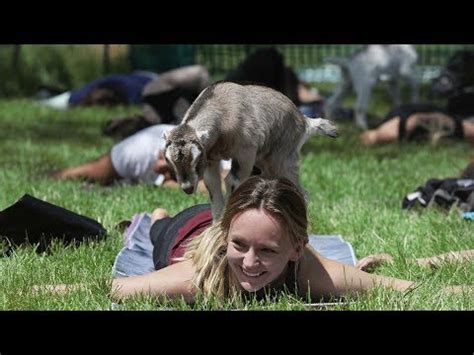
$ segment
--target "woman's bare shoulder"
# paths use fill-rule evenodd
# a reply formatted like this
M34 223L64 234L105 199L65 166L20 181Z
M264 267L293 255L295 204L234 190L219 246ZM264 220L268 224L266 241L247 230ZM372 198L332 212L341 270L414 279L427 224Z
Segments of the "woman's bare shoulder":
M317 252L314 248L309 245L307 245L300 261L298 276L298 285L301 294L308 295L308 287L312 297L317 298L323 296L339 294L335 279L337 275L344 272L343 264L327 259Z
M307 290L309 283L313 283L319 276L325 274L325 269L322 257L314 248L309 245L307 245L304 250L303 254L299 260L298 275L298 284L300 288L303 287Z

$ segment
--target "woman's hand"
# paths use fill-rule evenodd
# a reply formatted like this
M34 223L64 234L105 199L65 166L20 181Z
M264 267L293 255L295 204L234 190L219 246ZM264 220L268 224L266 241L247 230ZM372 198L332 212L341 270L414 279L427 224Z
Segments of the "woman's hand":
M393 258L390 254L384 253L379 253L381 254L376 254L367 256L359 260L357 264L356 263L356 268L360 269L365 271L373 269L383 263L389 263L393 262Z

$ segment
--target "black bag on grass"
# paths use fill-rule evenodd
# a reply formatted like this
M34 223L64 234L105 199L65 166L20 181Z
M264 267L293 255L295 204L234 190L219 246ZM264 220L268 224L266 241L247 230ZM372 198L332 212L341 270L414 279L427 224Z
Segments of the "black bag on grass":
M429 179L424 186L419 186L416 190L404 197L402 204L402 209L410 209L418 204L424 207L430 207L434 204L444 207L449 208L454 204L456 204L465 212L474 211L474 179L445 178L447 179Z
M23 197L11 206L0 212L0 240L6 238L8 244L12 246L16 246L27 243L34 244L39 244L37 250L39 252L45 251L53 238L61 241L67 244L76 243L88 239L99 240L105 238L107 232L101 224L91 218L80 215L63 208L38 199L26 193Z

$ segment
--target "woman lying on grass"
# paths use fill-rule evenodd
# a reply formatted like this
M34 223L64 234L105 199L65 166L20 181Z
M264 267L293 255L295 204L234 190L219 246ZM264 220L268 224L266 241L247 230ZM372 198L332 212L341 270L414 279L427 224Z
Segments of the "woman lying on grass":
M107 185L119 180L128 183L146 183L166 186L166 182L173 181L166 168L166 161L162 155L165 145L164 133L169 131L175 127L175 125L165 124L160 124L144 129L114 145L110 151L96 159L79 165L70 167L49 173L51 177L62 180L75 179L81 179L102 184Z
M358 268L325 258L308 245L308 223L304 197L290 181L281 178L269 180L254 176L242 183L231 195L222 217L217 223L205 229L212 218L208 210L193 212L209 214L208 218L196 218L183 227L189 231L180 244L168 241L164 240L161 231L169 229L176 219L167 217L164 210L158 210L158 219L152 226L150 234L154 244L154 259L156 271L143 275L117 278L112 281L111 297L116 301L135 295L153 296L170 299L184 298L188 302L193 302L199 293L206 299L218 299L221 303L245 295L261 297L282 290L297 296L317 301L326 296L339 296L368 290L383 285L405 293L415 286L415 282L366 273ZM186 238L186 251L179 260L174 259L182 245ZM55 286L56 291L73 289L72 285ZM465 292L472 289L458 287L449 289L454 292ZM205 230L199 235L200 228Z
M453 115L442 109L430 104L404 104L396 107L390 111L378 127L373 129L364 131L360 136L361 143L367 146L403 141L426 140L436 143L440 138L453 138L463 140L474 143L474 122L471 117L460 117Z
M164 134L177 126L169 124L157 124L139 131L114 145L111 150L94 160L75 166L52 172L48 175L54 178L61 180L80 179L107 185L118 181L129 184L143 183L166 187L178 188L179 186L174 176L164 157L165 140ZM222 161L221 168L224 177L230 168L230 161ZM202 192L208 192L202 181L197 188Z

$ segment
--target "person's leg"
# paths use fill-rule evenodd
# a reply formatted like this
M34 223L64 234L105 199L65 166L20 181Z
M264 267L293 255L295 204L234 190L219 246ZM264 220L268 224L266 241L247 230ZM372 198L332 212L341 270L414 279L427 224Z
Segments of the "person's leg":
M77 166L70 167L59 171L52 172L49 176L59 179L83 179L104 184L104 185L110 183L115 180L120 178L113 166L110 153L107 153L96 160Z
M162 79L166 80L169 83L173 86L178 87L182 87L191 90L195 91L198 93L205 89L211 82L211 77L208 71L204 66L200 65L192 65L172 70L162 75Z
M390 143L396 141L400 138L399 135L400 130L399 129L401 118L400 116L396 116L391 119L386 121L376 128L371 130L366 130L360 135L360 139L363 144L368 146L378 144ZM417 126L421 118L420 114L415 113L411 115L406 119L405 124L405 134L408 136Z
M407 123L406 132L406 137L409 137L411 132L417 128L426 132L427 137L432 144L436 144L442 137L451 137L455 135L456 125L456 121L452 116L440 111L436 111L432 112L418 112L411 115Z
M393 142L398 140L399 136L399 129L400 117L397 116L387 121L376 128L371 130L367 130L363 132L360 136L361 143L367 146L378 144L387 143Z
M154 95L171 90L178 87L190 90L194 90L197 94L205 88L211 83L211 78L207 69L201 65L191 65L171 70L160 75L158 79L154 80L145 86L141 96Z
M469 142L474 143L474 122L469 120L463 120L462 123L464 135L464 139Z
M142 109L143 115L148 121L158 123L180 122L186 111L199 93L211 83L211 78L206 68L201 65L193 65L172 70L161 74L158 79L154 80L145 86L142 93Z

